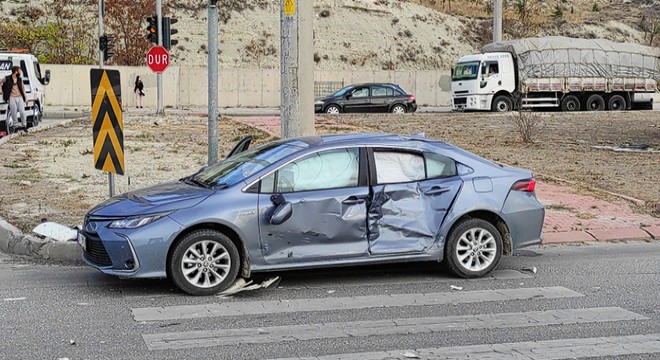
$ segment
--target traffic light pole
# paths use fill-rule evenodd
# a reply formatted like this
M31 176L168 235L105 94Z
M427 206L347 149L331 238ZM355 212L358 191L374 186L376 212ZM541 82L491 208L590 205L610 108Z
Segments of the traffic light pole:
M99 0L99 40L104 34L103 22L104 8L104 0ZM108 172L109 188L109 197L113 197L115 192L115 181L113 172ZM99 57L99 66L102 70L104 66L104 55L103 50L99 49L98 55Z
M162 73L157 73L157 115L164 115L163 98L163 82ZM163 39L162 12L162 0L156 0L156 8L158 35L158 45L161 46L163 45Z
M208 95L208 164L211 165L217 162L218 158L218 119L219 115L218 108L218 11L216 6L217 0L208 0Z

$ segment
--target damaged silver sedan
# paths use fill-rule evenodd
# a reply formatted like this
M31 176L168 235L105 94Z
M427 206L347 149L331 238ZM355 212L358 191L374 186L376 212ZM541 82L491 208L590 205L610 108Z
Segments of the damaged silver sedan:
M466 278L480 277L494 270L502 256L522 247L540 244L545 211L534 195L535 181L530 171L497 165L449 144L423 137L380 134L356 134L301 138L277 141L249 149L249 138L238 144L228 158L183 179L116 196L89 211L79 238L85 262L107 274L125 277L169 277L181 290L194 295L210 295L225 290L239 277L249 278L252 273L295 269L366 264L424 261L443 261L455 275Z

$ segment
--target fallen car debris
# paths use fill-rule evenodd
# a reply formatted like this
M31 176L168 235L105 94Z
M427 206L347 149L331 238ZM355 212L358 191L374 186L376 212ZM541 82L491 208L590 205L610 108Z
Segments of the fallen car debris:
M228 288L224 291L217 295L220 297L225 297L237 294L244 291L248 291L260 289L266 289L270 287L276 287L279 283L281 279L278 275L277 277L270 278L260 283L254 284L252 280L248 281L243 278L239 278Z

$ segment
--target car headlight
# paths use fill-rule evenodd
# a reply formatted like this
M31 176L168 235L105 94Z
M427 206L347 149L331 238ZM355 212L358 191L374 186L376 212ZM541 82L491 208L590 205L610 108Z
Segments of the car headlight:
M109 224L107 228L124 229L132 229L141 227L156 221L172 213L173 212L165 212L167 213L152 214L140 216L132 217L116 220Z
M325 103L321 100L318 100L317 102L316 100L314 104L317 105L322 105Z

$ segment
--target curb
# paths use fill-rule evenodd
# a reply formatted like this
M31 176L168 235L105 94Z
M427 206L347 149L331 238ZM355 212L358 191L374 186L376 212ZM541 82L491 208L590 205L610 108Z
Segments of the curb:
M8 223L4 220L0 218L0 251L9 254L27 256L38 259L51 260L57 262L75 264L82 264L82 253L80 248L77 243L72 241L66 242L58 242L49 238L42 239L29 235L23 234L19 229Z
M645 241L660 240L660 226L653 226L651 227L635 227L608 229L598 229L579 231L556 232L546 233L543 234L543 245L556 244L581 243L592 242L612 242L635 241Z

